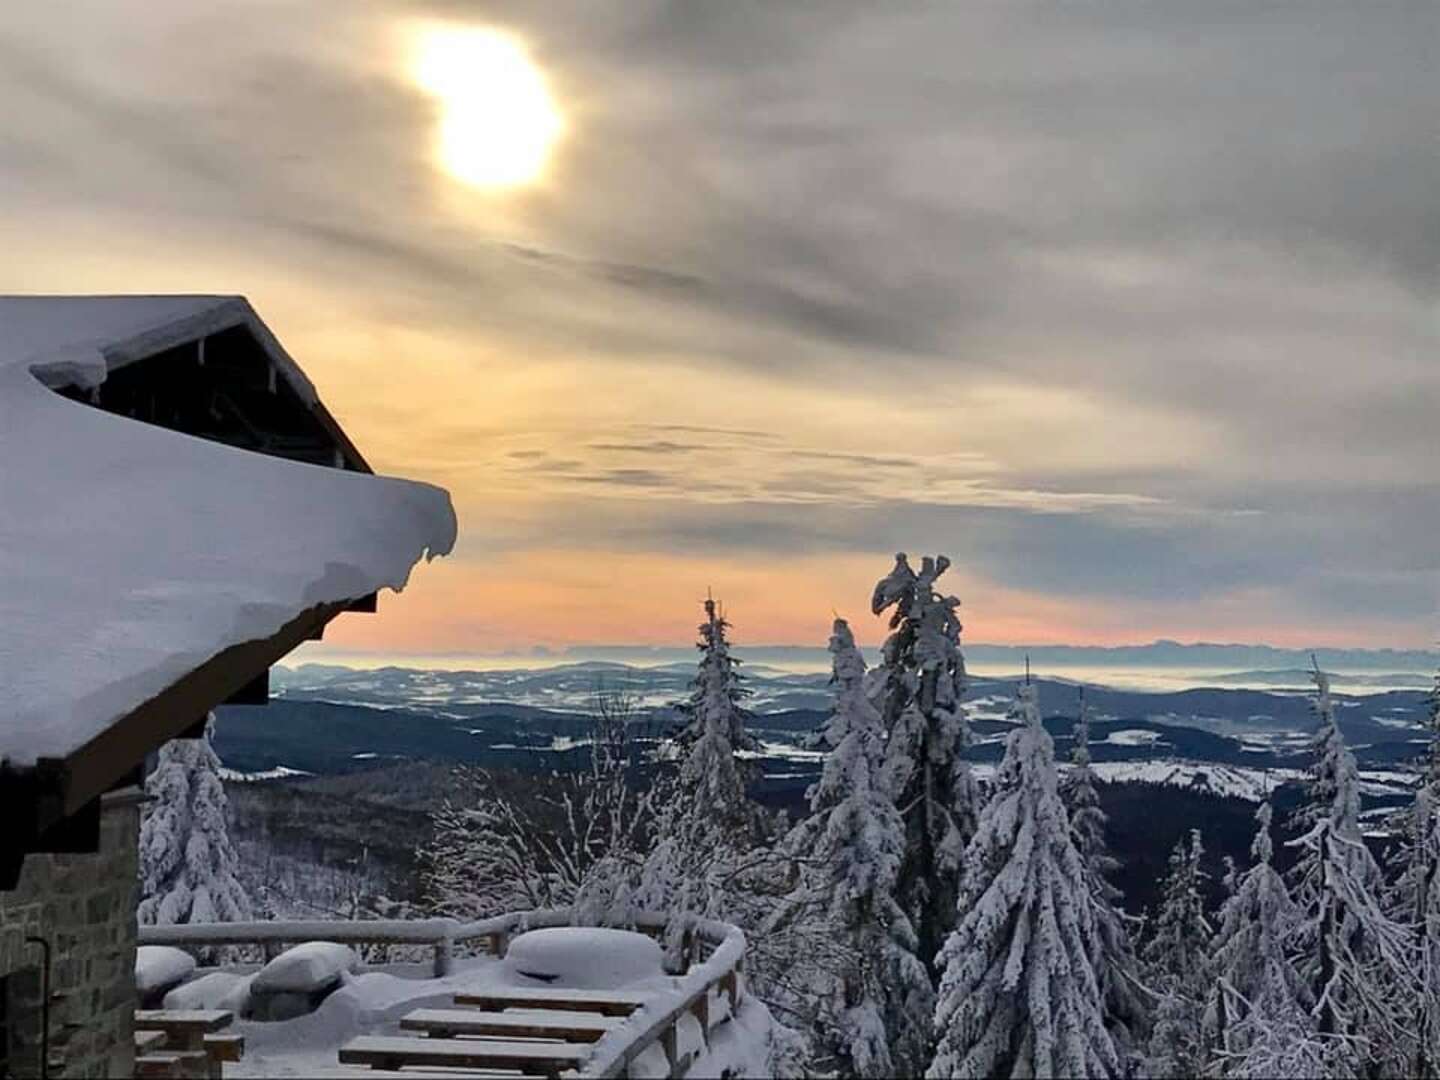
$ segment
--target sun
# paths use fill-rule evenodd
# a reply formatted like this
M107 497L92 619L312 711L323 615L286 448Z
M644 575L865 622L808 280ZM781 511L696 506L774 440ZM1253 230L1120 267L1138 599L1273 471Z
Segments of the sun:
M457 180L476 187L496 189L523 186L541 178L553 148L564 129L564 121L543 75L522 43L508 34L489 28L438 25L422 28L415 36L411 60L411 74L418 87L438 100L440 112L436 153L441 168Z

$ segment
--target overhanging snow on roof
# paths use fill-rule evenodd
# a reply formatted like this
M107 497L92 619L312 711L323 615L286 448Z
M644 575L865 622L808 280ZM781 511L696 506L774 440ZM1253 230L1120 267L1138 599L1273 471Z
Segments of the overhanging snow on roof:
M231 297L0 297L0 696L0 762L26 767L44 759L73 760L83 749L103 746L114 724L190 680L187 704L199 702L249 667L269 663L351 603L384 587L402 589L416 561L451 551L456 522L447 492L433 486L253 453L105 412L61 396L56 388L100 386L113 370L239 325L253 334L288 387L329 420L310 383L243 299ZM177 732L196 716L175 716ZM118 763L117 776L139 762Z

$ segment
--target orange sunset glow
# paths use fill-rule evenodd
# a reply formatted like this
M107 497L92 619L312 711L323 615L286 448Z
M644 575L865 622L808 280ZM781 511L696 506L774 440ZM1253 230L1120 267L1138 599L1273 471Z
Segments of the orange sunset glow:
M708 588L724 599L740 643L823 645L833 610L849 616L862 643L881 639L867 599L897 551L948 553L970 640L1000 643L1120 643L1166 638L1425 647L1436 631L1435 502L1421 478L1433 466L1434 338L1433 297L1413 284L1404 228L1336 216L1324 198L1290 200L1294 230L1267 232L1250 212L1277 197L1263 171L1234 164L1267 151L1236 130L1223 102L1193 101L1185 126L1124 111L1112 78L1137 100L1164 100L1167 75L1126 52L1068 74L1095 92L1063 124L1041 81L1028 98L999 76L1061 62L1016 15L986 19L986 43L902 18L889 29L909 53L868 48L870 15L810 32L797 14L764 29L714 9L707 45L638 8L612 24L578 6L487 7L483 19L442 4L277 3L260 22L245 3L223 2L179 22L169 0L124 12L96 3L73 25L18 11L6 33L33 57L68 48L86 62L47 72L39 59L0 70L9 110L0 288L8 291L244 293L314 379L324 400L379 470L446 486L461 519L457 551L381 604L398 617L342 621L304 656L466 654L594 644L685 644ZM1246 69L1246 90L1293 130L1290 93ZM1142 205L1118 175L1151 175ZM1345 127L1360 159L1375 131ZM1339 175L1301 160L1306 177Z

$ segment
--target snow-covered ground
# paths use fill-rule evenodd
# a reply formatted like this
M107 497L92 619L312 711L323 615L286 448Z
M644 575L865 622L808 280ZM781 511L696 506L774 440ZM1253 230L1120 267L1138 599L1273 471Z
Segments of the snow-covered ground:
M1152 730L1140 729L1123 729L1109 732L1106 737L1105 741L1111 744L1126 746L1139 746L1148 747L1163 742L1163 734Z
M236 782L243 783L314 775L306 770L297 769L281 765L270 769L248 772L222 767L217 771L220 778L226 782ZM353 755L358 758L365 755Z

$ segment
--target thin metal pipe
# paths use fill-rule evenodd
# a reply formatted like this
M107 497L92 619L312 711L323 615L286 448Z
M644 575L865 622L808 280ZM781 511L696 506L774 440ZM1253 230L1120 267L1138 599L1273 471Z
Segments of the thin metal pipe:
M38 944L43 950L43 960L41 1018L41 1047L40 1076L41 1080L48 1080L49 1070L50 1001L51 995L51 946L49 940L36 936L28 936L25 940L26 944Z

